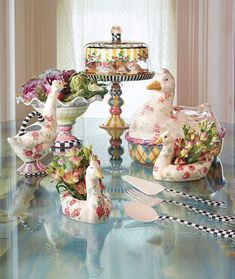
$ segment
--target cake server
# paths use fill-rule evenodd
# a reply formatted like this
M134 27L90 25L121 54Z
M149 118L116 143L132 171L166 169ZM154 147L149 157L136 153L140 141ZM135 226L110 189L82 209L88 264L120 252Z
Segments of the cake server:
M225 202L221 201L214 201L202 198L172 189L165 188L164 186L157 182L152 182L142 179L127 175L121 177L127 182L132 185L139 190L148 195L155 195L163 191L164 191L180 195L196 201L200 202L204 204L210 205L218 207L225 207Z

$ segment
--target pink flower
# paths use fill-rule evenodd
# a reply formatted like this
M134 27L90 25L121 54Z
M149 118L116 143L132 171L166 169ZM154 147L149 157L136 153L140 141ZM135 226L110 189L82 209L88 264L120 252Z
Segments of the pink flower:
M30 157L34 154L33 153L31 150L25 150L24 153L25 156Z
M78 208L74 210L72 214L74 216L79 216L80 214L80 210Z
M183 171L184 170L184 166L182 165L178 165L176 168L177 171Z
M105 215L105 209L101 206L100 206L96 208L96 212L99 218L99 219L103 216Z
M154 165L153 170L157 172L159 169L159 167Z
M84 180L82 181L78 183L77 182L76 188L77 192L82 195L86 194L86 185Z
M186 179L190 177L190 173L189 172L185 172L182 177L184 179Z
M207 174L208 170L208 168L207 167L203 167L202 172L203 170L203 173Z
M73 156L68 159L76 166L79 166L82 159L82 157L80 156Z
M34 146L36 147L35 148L36 152L38 152L38 153L43 151L43 145L42 144L38 144Z
M70 216L70 212L68 207L66 207L64 211L65 215Z
M195 166L191 165L188 166L188 167L190 171L194 171L195 170Z
M102 190L106 189L105 188L104 184L100 182L100 189Z
M34 132L33 130L32 135L34 139L38 139L38 138L40 134L39 132L35 131Z
M70 193L69 192L65 192L62 197L65 198L68 196L70 196Z
M73 184L74 182L73 174L72 171L68 171L70 172L65 173L64 177L63 175L63 179L66 183L70 184Z
M69 204L71 206L76 203L76 200L74 199L72 199Z

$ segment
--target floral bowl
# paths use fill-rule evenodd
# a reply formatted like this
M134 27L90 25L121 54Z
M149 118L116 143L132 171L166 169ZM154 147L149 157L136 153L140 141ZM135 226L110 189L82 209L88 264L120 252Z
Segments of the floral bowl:
M57 125L58 125L56 138L51 148L52 151L64 152L74 146L80 147L83 143L78 138L71 133L72 127L76 120L76 118L80 116L85 113L88 108L90 104L96 101L102 101L102 97L100 95L96 95L87 100L83 97L78 97L68 102L62 102L57 99ZM45 103L41 101L37 98L33 98L30 102L25 101L22 97L17 97L17 103L23 103L28 106L31 105L37 112L43 113Z

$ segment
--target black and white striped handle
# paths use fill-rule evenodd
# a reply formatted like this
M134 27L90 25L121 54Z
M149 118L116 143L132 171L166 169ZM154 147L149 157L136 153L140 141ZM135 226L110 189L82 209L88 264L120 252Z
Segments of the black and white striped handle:
M209 233L209 234L218 236L219 237L229 239L235 239L235 230L224 230L212 228L193 223L189 221L183 220L175 217L167 216L160 216L156 219L159 220L171 220L171 221L186 225L186 226L191 227L198 230Z
M25 134L26 133L26 129L28 124L33 117L37 116L38 120L38 122L43 122L44 120L43 116L42 115L42 114L37 111L33 111L31 112L26 116L21 125L18 135L21 136Z
M173 193L178 194L180 195L194 200L205 204L214 206L219 207L224 207L225 209L226 205L225 207L225 202L221 201L222 202L208 200L185 193L175 190L171 189L166 189L165 187L164 191Z
M176 201L170 200L164 200L161 202L167 203L171 203L175 205L184 207L190 210L201 214L208 217L222 222L226 222L235 223L235 216L225 216L214 214L210 212L196 208L187 204Z

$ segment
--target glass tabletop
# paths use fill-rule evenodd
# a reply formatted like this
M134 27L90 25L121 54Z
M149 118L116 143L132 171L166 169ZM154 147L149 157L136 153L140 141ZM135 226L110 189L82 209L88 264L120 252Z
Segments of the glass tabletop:
M60 201L54 185L48 177L24 178L16 175L16 170L22 163L14 154L6 140L8 136L13 136L19 125L13 122L1 123L0 168L0 278L34 279L43 278L110 278L114 279L135 278L181 278L234 278L235 270L235 241L222 239L167 220L148 223L142 223L132 220L125 215L123 205L128 199L125 195L125 191L132 186L122 180L122 175L127 174L148 180L153 181L151 167L140 165L129 158L127 143L123 134L115 145L108 132L98 127L104 120L80 118L74 127L74 134L83 140L84 145L91 145L101 161L104 177L105 192L112 199L113 209L109 221L100 225L93 225L72 221L62 214L60 206ZM207 177L195 182L176 183L168 182L162 183L165 187L178 190L187 193L216 200L226 201L227 209L203 205L185 198L165 192L160 193L157 197L178 200L221 215L234 215L235 206L234 165L234 127L228 124L224 125L227 130L222 153L213 163L212 167ZM159 214L169 215L207 226L228 229L235 229L235 225L223 223L170 204L162 204L155 207ZM49 162L54 154L50 153L44 161Z

